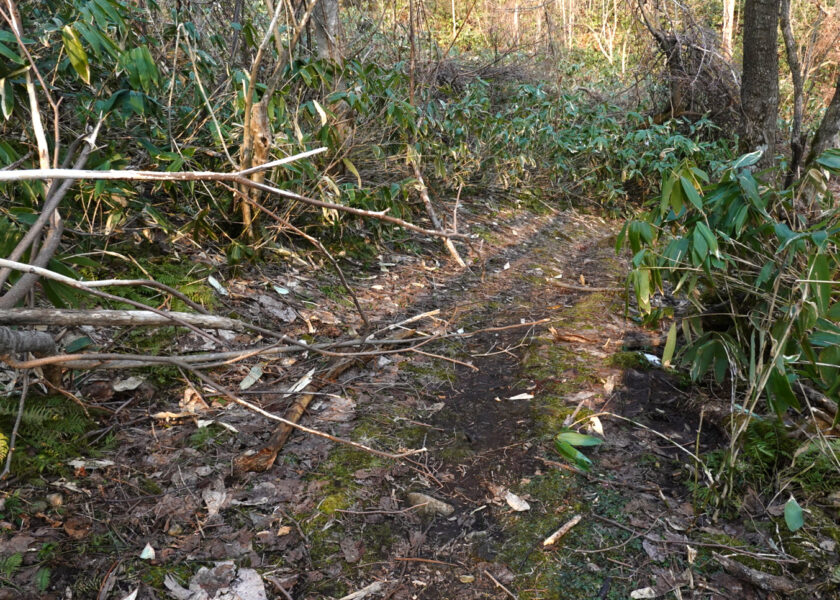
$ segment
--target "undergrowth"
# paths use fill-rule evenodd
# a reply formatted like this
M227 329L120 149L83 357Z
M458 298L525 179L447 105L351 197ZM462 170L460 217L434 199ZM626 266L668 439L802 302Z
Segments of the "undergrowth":
M60 473L66 461L89 451L83 435L92 428L93 422L79 405L62 396L51 396L35 397L30 395L21 414L20 424L12 463L14 472L18 474ZM19 410L19 397L9 395L0 398L0 461L5 460L9 450L9 438Z

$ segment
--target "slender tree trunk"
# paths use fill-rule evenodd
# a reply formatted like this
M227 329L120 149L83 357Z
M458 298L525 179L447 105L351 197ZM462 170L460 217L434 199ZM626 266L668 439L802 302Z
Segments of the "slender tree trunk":
M410 49L409 72L409 102L413 107L415 104L415 92L416 80L415 76L416 66L415 24L415 15L414 0L409 0L409 35Z
M314 28L314 36L316 44L316 51L319 58L337 61L342 58L340 39L339 4L338 0L320 0L313 14Z
M798 177L798 171L803 157L805 137L802 131L802 127L804 108L804 77L793 32L791 20L791 5L790 0L781 0L780 16L787 60L791 74L794 91L794 104L790 143L791 143L791 157L785 181L785 187L790 186L794 179Z
M721 35L721 48L723 53L726 58L731 58L733 46L733 38L735 14L735 0L723 0L723 17Z
M760 169L771 165L774 159L776 142L776 123L778 114L779 86L777 40L780 0L746 0L744 9L743 66L741 93L742 112L740 127L741 138L740 143L742 152L750 152L760 149L765 152L758 164Z
M518 0L516 0L514 7L513 22L514 20L514 35L515 45L519 45L520 38L519 15L519 4Z
M840 76L838 76L837 85L832 99L820 125L812 141L811 150L805 165L810 165L821 153L830 148L840 148Z

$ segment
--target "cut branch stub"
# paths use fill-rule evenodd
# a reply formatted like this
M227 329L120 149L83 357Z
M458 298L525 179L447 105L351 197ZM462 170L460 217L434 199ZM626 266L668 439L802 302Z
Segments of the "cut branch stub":
M14 354L27 352L39 355L50 355L55 353L56 349L54 339L49 333L29 330L15 330L8 327L4 327L0 326L0 355Z

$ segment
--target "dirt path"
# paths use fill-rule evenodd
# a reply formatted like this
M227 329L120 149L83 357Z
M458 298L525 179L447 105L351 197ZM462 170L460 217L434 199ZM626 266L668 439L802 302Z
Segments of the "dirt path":
M217 424L197 429L195 421L165 424L148 416L175 402L138 389L101 464L86 462L65 479L20 488L15 526L9 517L0 555L21 554L23 563L7 576L0 598L120 598L139 587L138 598L173 597L191 581L211 590L229 584L236 569L220 566L195 577L199 567L226 560L259 570L271 598L433 599L510 598L574 599L615 598L765 598L767 593L723 571L712 555L739 546L755 557L754 566L783 575L782 566L757 555L773 544L771 531L763 535L736 522L709 521L702 494L690 494L691 481L703 477L688 454L718 448L723 438L709 421L702 423L697 404L676 378L652 367L637 350L656 352L651 336L625 321L623 293L582 291L556 286L551 280L596 287L621 286L625 267L613 251L615 224L571 212L549 217L518 216L496 234L484 233L484 259L461 274L418 260L383 259L380 274L368 278L360 300L384 322L438 308L438 321L424 322L420 328L482 332L429 345L426 354L391 354L345 374L338 383L325 388L303 421L308 425L383 449L427 447L427 453L396 463L315 437L294 435L271 470L242 479L232 476L231 460L245 448L259 446L271 427L237 406L215 406L204 415ZM290 401L281 394L293 379L323 360L285 360L246 393L269 410L281 412ZM595 464L585 473L557 453L552 439L567 426L602 437L603 446L580 448ZM32 596L31 580L45 563L52 569L49 588ZM571 521L569 532L549 548L543 540ZM321 314L322 333L339 326ZM352 310L344 306L345 322L352 322ZM146 543L155 555L140 557Z

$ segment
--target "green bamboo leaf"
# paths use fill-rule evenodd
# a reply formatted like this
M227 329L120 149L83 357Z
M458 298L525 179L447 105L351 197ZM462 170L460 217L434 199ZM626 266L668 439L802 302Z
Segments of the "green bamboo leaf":
M362 180L358 170L352 162L347 158L343 158L342 161L344 165L356 178L358 187L361 188L362 186Z
M582 434L572 431L565 431L556 436L557 441L565 442L575 447L579 447L596 446L601 444L604 442L598 437Z
M819 156L816 161L820 165L832 171L836 172L840 171L840 149L829 149Z
M669 332L667 336L662 358L662 365L665 367L669 367L676 347L677 333L676 322L672 322Z
M590 459L567 442L559 440L555 440L555 447L559 454L572 462L579 468L585 471L590 469L592 462Z
M13 62L19 65L26 65L25 60L7 46L0 41L0 55L4 56Z
M689 179L684 176L680 176L681 185L684 193L693 206L699 210L702 210L703 205L703 201L695 186Z
M786 374L778 369L777 367L773 367L767 382L766 388L769 396L768 401L771 407L777 414L781 414L790 407L800 409L799 401L794 394L789 380Z
M88 57L82 45L79 37L69 24L62 29L62 39L71 64L74 69L79 76L86 84L90 84L90 71Z

